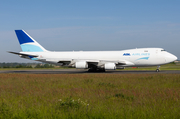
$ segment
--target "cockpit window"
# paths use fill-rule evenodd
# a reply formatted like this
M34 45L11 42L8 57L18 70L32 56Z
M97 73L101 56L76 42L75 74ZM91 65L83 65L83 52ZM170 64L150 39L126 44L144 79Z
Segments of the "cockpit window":
M163 49L163 50L160 51L167 51Z

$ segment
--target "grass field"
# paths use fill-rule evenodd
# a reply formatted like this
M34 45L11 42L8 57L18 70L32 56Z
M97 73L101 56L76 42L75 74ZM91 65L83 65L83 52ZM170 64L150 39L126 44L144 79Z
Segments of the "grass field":
M146 119L176 119L180 118L180 74L0 74L0 119L9 119L14 118L18 119L31 118L35 119L42 118L46 119L53 118L58 118L56 119L65 118L86 118L105 119L116 118L129 119L133 118L135 119L139 118Z

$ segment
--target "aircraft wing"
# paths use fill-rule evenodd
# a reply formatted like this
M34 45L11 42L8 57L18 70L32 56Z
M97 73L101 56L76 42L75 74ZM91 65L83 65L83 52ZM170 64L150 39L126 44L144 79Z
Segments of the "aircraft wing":
M122 65L123 66L124 65L129 66L130 64L130 66L135 64L131 62L126 60L121 60L119 61L118 61L117 65Z
M8 51L10 53L18 55L22 57L28 57L32 59L33 61L33 59L36 60L49 63L57 63L63 66L75 66L76 62L85 62L87 63L89 68L92 67L103 67L105 64L110 63L114 63L115 65L128 66L135 65L131 62L126 60L104 60L88 59L65 59L67 58L63 59L56 58L54 59L55 58L50 59L38 58L38 59L36 58L40 56L36 54L29 54L28 52L26 53L19 52L18 54L18 52L14 52Z
M86 62L90 64L92 63L96 64L95 63L103 64L108 63L115 63L117 65L133 65L135 64L131 62L126 60L86 60Z
M93 66L99 67L103 66L107 63L114 63L116 65L127 66L131 66L135 64L131 62L126 60L94 60L80 59L82 60L78 59L74 59L70 60L71 59L67 60L62 60L57 63L69 64L70 66L75 64L77 62L82 62L80 61L84 62L83 61L87 62L88 66L91 67L95 67Z
M63 65L69 65L70 66L75 65L76 62L85 62L83 61L87 62L89 67L94 66L100 67L107 63L113 63L117 65L123 65L121 66L125 65L128 66L129 65L133 65L135 64L129 61L123 60L95 60L81 59L58 59L57 63L61 63Z

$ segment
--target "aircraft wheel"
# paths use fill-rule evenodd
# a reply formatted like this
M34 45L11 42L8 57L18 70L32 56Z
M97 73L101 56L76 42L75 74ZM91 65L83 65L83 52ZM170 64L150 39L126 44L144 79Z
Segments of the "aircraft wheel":
M105 69L99 69L100 72L105 72Z
M160 72L160 70L158 69L156 69L156 72Z
M160 68L159 70L160 66L157 66L156 72L160 72Z
M91 68L87 71L90 72L96 72L98 70L94 68Z

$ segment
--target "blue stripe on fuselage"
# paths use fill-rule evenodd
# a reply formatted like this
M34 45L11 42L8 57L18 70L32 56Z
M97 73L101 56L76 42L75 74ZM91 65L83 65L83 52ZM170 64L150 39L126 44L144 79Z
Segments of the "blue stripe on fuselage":
M30 59L33 60L38 60L38 58L34 58L33 56L29 56Z
M144 57L140 58L134 61L145 59L146 60L147 60L150 58L148 57Z

